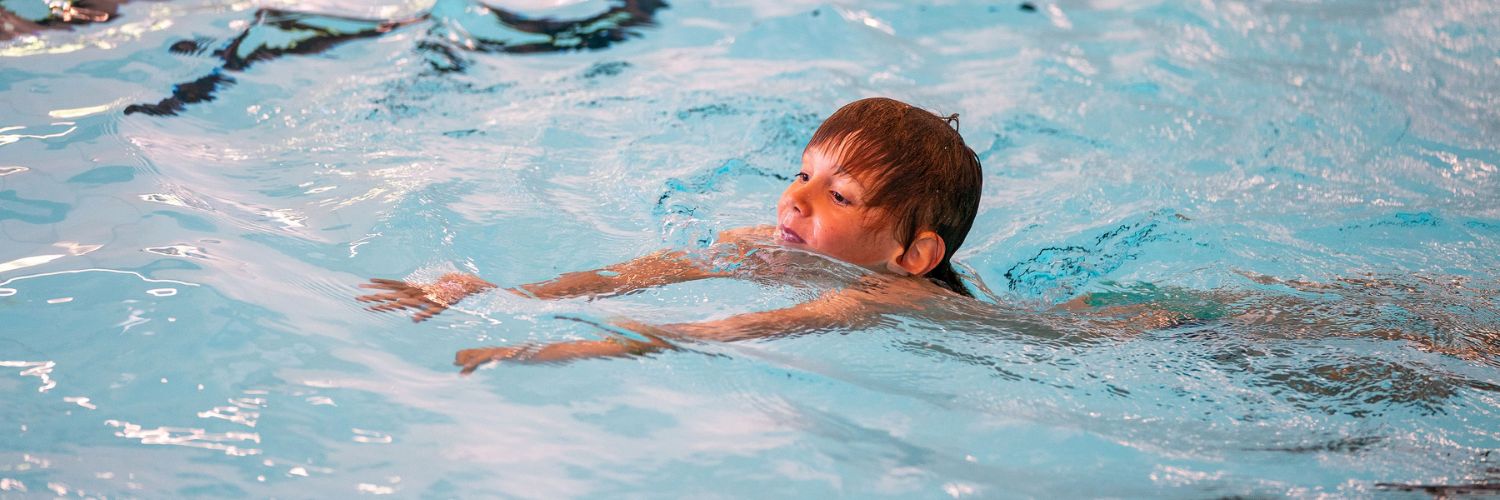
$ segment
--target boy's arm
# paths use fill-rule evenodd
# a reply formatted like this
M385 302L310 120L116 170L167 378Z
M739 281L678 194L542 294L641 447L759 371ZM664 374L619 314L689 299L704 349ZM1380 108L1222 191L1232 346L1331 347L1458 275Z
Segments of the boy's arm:
M518 295L543 299L557 299L584 296L609 295L629 292L638 289L717 276L703 265L689 259L681 252L659 252L598 270L567 273L551 280L505 289ZM471 295L487 291L499 286L474 275L465 273L448 273L429 284L374 278L359 287L384 291L380 293L357 296L356 301L376 303L368 309L375 311L414 309L413 322L419 322L431 318Z
M550 299L621 294L640 289L719 276L724 274L712 270L707 264L693 259L680 251L661 251L622 263L595 270L567 273L550 280L523 285L507 290L521 295L544 299Z
M523 285L509 290L517 294L545 299L555 299L585 296L603 296L627 293L635 290L707 278L729 276L727 272L715 269L711 263L691 256L682 251L659 251L652 254L596 270L567 273L551 280ZM743 262L754 245L751 241L758 236L767 236L772 229L768 226L753 226L722 231L716 237L717 243L728 243L732 252L719 254L717 258L732 262Z
M816 299L786 308L741 314L717 320L691 323L679 323L656 326L669 336L726 342L801 334L830 329L860 328L873 323L878 317L878 311L861 291L840 290L826 293ZM635 330L640 326L650 326L639 323L616 321L619 325Z
M708 262L693 258L683 251L660 251L652 254L596 270L568 273L551 280L505 289L512 293L528 297L550 299L621 294L640 289L706 278L725 276L729 273L714 270ZM359 287L384 291L356 297L358 301L376 303L368 309L378 311L414 309L413 322L420 322L440 313L470 295L499 287L470 273L448 273L429 285L377 278ZM743 261L753 247L747 244L755 237L767 235L772 230L768 225L727 230L719 234L718 242L734 244L735 253L719 256L730 261Z
M645 341L619 337L602 340L585 340L513 347L494 347L462 350L456 354L455 364L463 367L461 372L466 374L491 361L511 361L528 363L565 361L574 359L635 356L675 347L666 338L730 341L798 334L833 328L859 328L875 321L879 314L868 302L854 296L855 292L829 292L818 299L786 308L738 315L718 320L693 323L653 325L625 319L611 321L614 325L645 337Z
M726 273L713 270L707 263L690 258L686 253L663 251L597 270L567 273L551 280L523 285L505 290L523 296L544 299L554 299L621 294L639 289L726 275ZM359 287L379 290L383 292L357 296L358 301L376 303L368 309L379 311L414 309L413 321L420 322L440 313L470 295L494 289L497 285L467 273L448 273L431 284L411 283L404 281L374 278Z
M1234 303L1242 299L1245 294L1229 290L1196 290L1172 286L1160 286L1143 283L1125 285L1113 284L1109 290L1086 293L1052 307L1052 311L1087 318L1103 325L1131 331L1145 331L1173 327L1197 321L1211 320L1232 316L1235 312Z

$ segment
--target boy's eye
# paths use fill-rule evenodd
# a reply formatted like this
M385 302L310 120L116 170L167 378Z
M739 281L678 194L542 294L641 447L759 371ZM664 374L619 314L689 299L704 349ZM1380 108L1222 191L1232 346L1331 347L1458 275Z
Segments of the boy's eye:
M799 172L794 176L797 180L805 182L811 178L807 173Z
M831 195L835 202L841 205L847 205L851 202L840 193L836 191L830 191Z

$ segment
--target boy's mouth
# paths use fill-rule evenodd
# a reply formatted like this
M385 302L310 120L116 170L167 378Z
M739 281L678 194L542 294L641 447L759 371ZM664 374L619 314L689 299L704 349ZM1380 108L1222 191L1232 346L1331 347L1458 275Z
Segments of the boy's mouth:
M805 241L796 233L784 225L778 226L778 236L783 242L797 244L805 244Z

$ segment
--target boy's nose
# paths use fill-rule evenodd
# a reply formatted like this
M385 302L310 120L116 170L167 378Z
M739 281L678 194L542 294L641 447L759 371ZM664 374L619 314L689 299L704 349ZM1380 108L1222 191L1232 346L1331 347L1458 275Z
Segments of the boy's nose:
M809 207L806 197L806 187L793 185L787 194L787 202L790 209L801 215L807 215Z

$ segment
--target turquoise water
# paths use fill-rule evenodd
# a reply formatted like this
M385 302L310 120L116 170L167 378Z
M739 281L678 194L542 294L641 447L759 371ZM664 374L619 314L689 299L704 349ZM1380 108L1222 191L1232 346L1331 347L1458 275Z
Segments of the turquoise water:
M0 496L476 497L662 496L1049 497L1377 496L1500 487L1500 317L1495 270L1500 267L1500 4L1485 0L1243 2L1126 0L934 3L706 2L522 2L493 11L464 1L360 3L128 2L105 22L56 25L0 45ZM696 282L615 298L545 302L504 295L478 296L426 323L361 309L355 286L373 276L419 280L460 269L509 286L621 261L664 247L699 248L721 229L771 222L775 199L819 121L848 100L882 94L962 117L960 130L986 166L984 202L960 261L983 301L884 319L871 328L740 343L703 343L649 357L485 369L463 378L451 364L457 349L604 336L587 321L620 315L665 324L787 306L824 285L794 280ZM1088 292L1104 303L1158 302L1208 319L1142 332L1049 309ZM47 9L9 0L0 6L37 21Z

